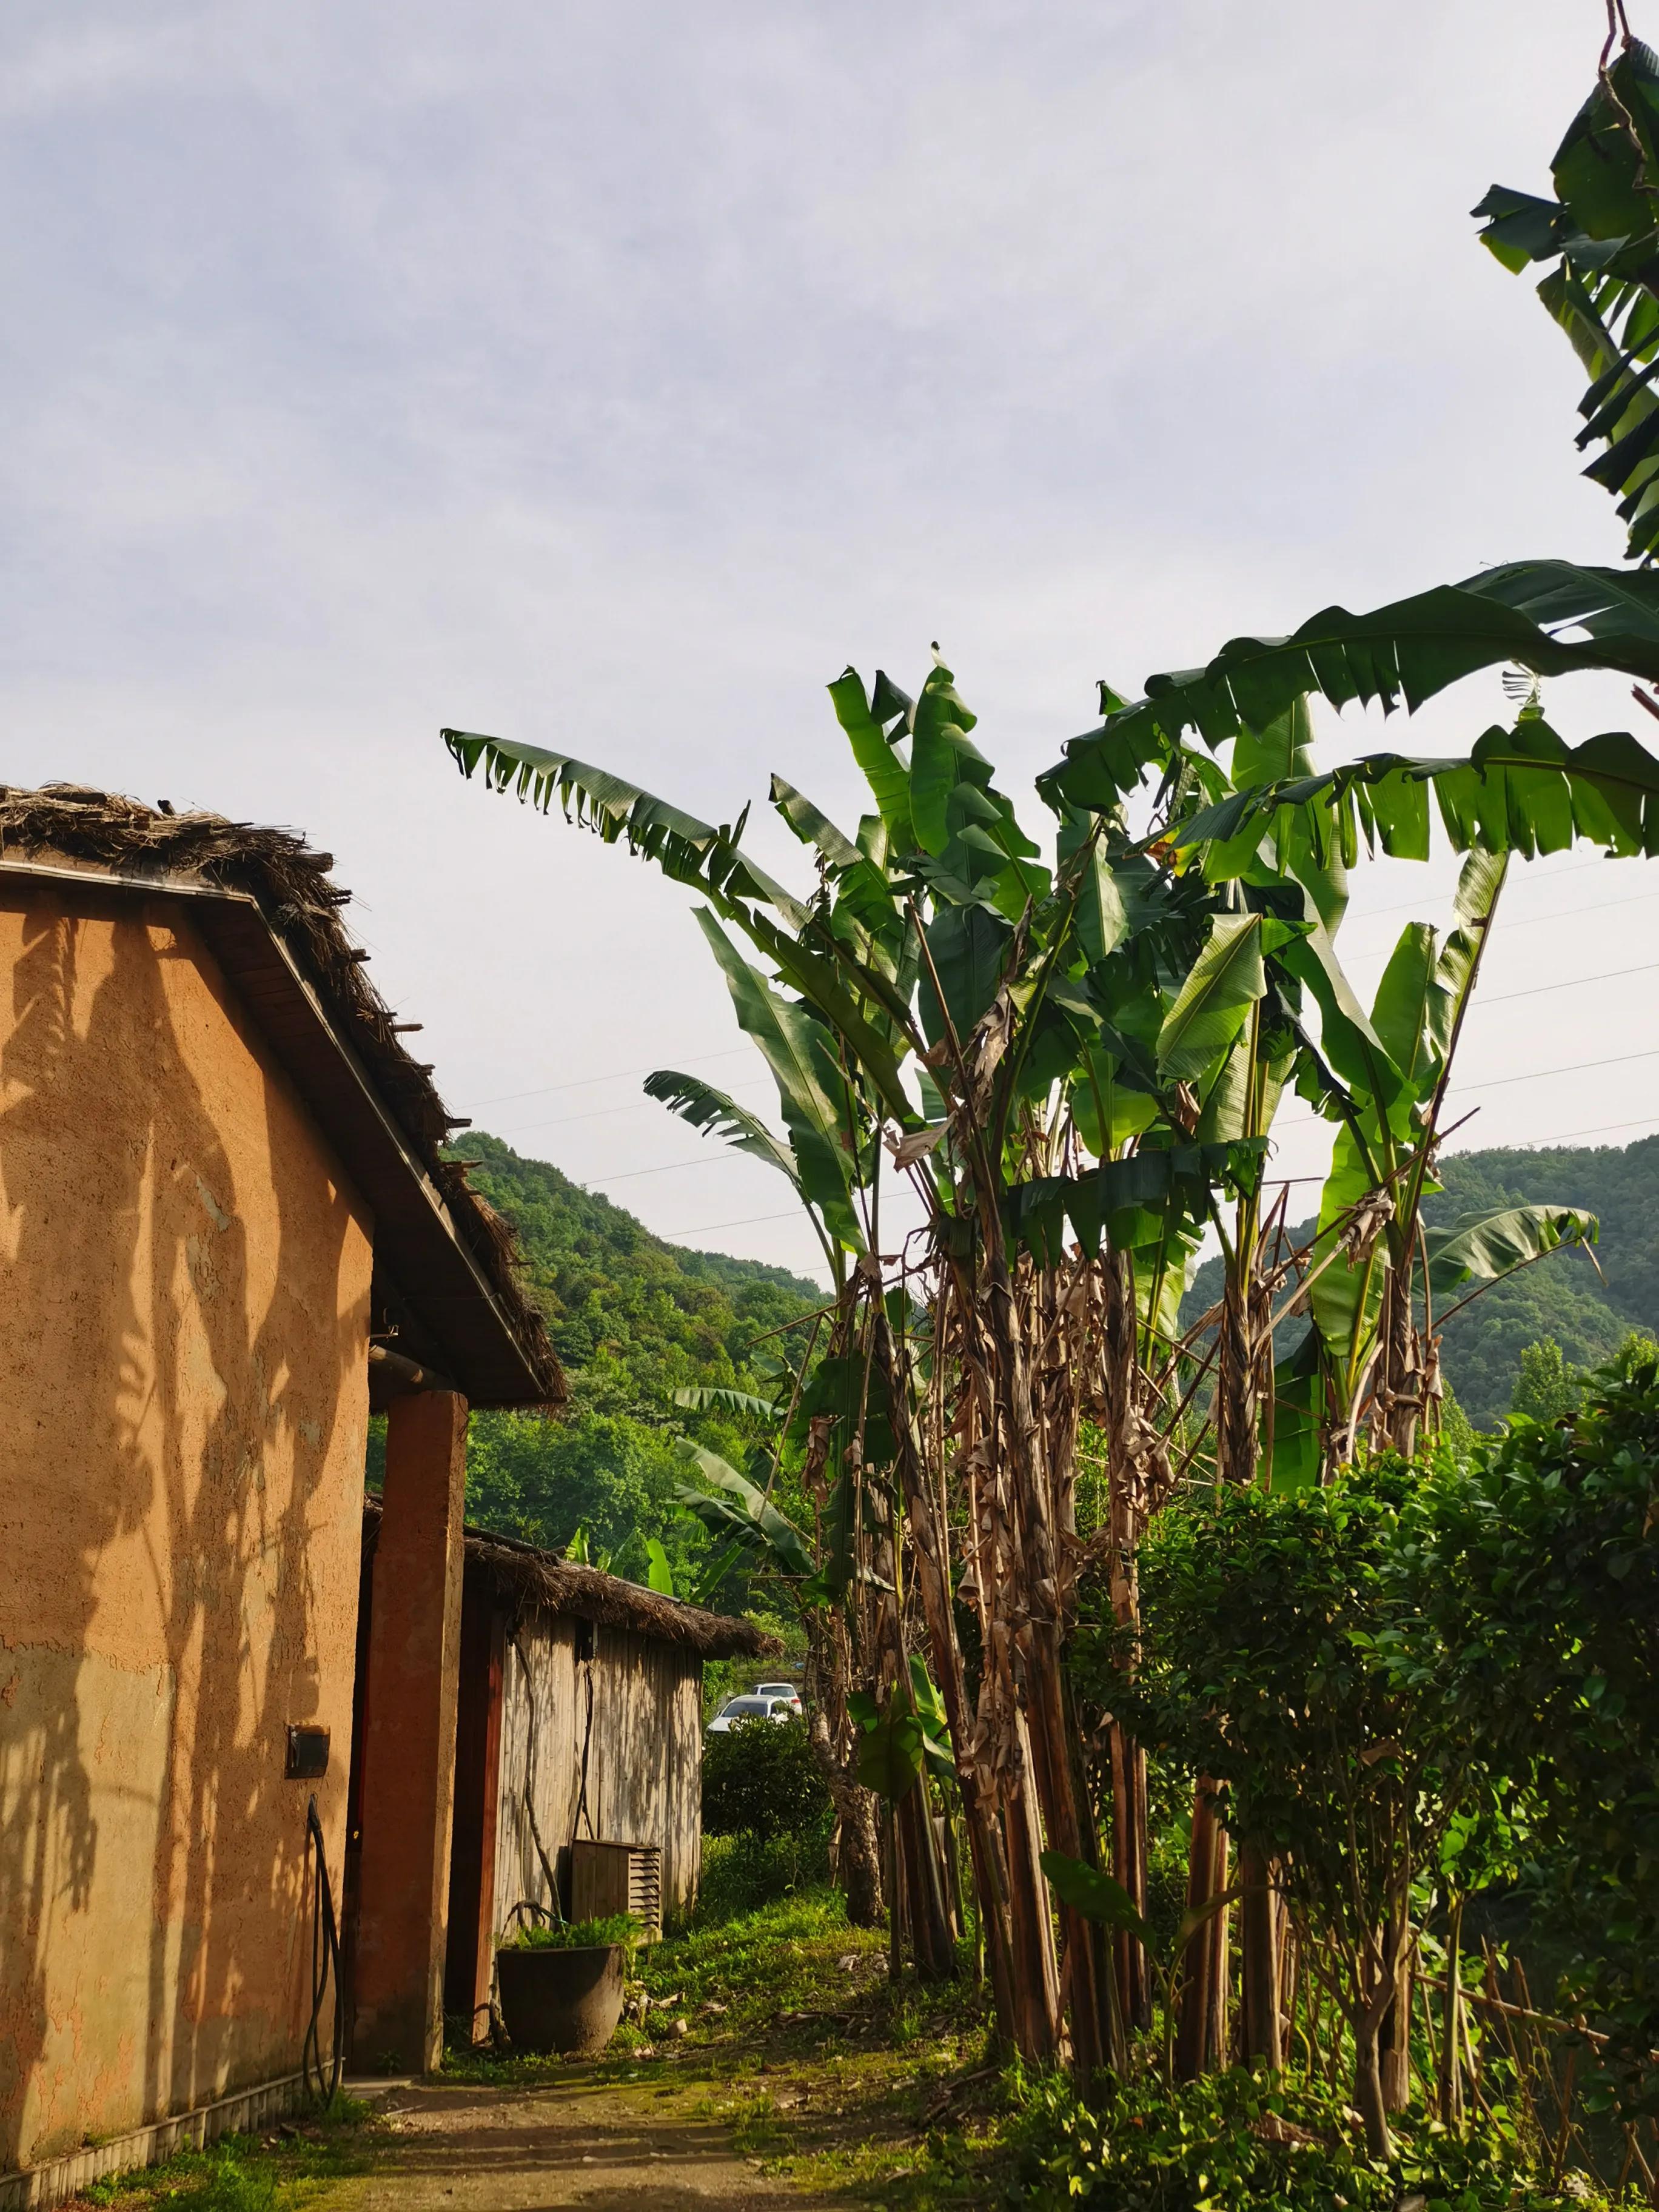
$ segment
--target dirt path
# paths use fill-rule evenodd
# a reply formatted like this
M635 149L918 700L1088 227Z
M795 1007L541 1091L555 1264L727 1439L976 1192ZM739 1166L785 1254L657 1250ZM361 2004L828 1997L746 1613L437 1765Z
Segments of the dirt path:
M332 2184L323 2201L330 2212L550 2212L550 2207L583 2207L588 2211L715 2212L771 2204L808 2212L828 2203L765 2175L733 2149L728 2130L697 2111L701 2093L689 2086L602 2084L576 2073L568 2081L531 2088L408 2087L386 2100L387 2133L378 2136L372 2171Z

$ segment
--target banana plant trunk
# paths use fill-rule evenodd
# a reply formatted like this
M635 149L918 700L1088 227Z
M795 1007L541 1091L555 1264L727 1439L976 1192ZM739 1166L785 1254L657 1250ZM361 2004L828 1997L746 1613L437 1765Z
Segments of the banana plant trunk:
M912 1420L896 1418L896 1410L912 1405L908 1364L880 1308L875 1313L875 1353L888 1383L890 1404L896 1410L895 1442L916 1581L928 1637L933 1675L942 1694L955 1757L979 1916L1000 2034L1009 2046L1019 2048L1007 1877L996 1815L994 1778L973 1758L975 1725L969 1706L964 1669L951 1598L941 1522Z
M1212 1913L1187 1943L1176 2029L1174 2069L1179 2080L1191 2081L1224 2061L1229 1952L1225 1910ZM1215 1805L1213 1782L1202 1775L1196 1784L1189 1856L1187 1909L1196 1911L1227 1887L1228 1838Z
M1239 1857L1242 1975L1241 1994L1245 2057L1275 2073L1284 2063L1280 1969L1283 1944L1283 1917L1267 1858L1255 1846L1242 1846Z
M1048 1847L1076 1860L1092 1856L1092 1829L1086 1844L1066 1732L1060 1618L1060 1577L1047 1467L1043 1466L1021 1315L998 1226L994 1239L988 1237L988 1281L985 1302L994 1354L992 1368L1013 1509L1017 1571L1006 1617L1015 1632L1032 1778ZM1085 2081L1112 2057L1111 1998L1105 1987L1101 1952L1087 1917L1062 1902L1058 1914L1066 1961L1073 2065ZM1039 1863L1031 1871L1033 1917L1048 1914L1048 1890ZM1040 1838L1032 1858L1040 1861Z
M1422 1346L1412 1309L1413 1257L1411 1235L1390 1238L1390 1264L1384 1280L1381 1355L1374 1389L1374 1432L1381 1443L1409 1458L1415 1450L1425 1408L1425 1375Z
M1145 1516L1143 1482L1136 1449L1141 1419L1137 1397L1139 1368L1133 1290L1122 1255L1109 1251L1102 1264L1102 1394L1106 1417L1109 1596L1119 1638L1119 1666L1132 1678L1139 1658L1140 1618L1136 1553ZM1149 1847L1148 1776L1146 1753L1115 1717L1109 1735L1112 1796L1111 1871L1139 1915L1146 1917ZM1152 2025L1151 1978L1144 1950L1126 1929L1112 1937L1120 2016L1130 2029L1146 2033Z
M1259 1455L1257 1351L1251 1306L1256 1239L1254 1208L1242 1204L1233 1252L1228 1267L1218 1329L1214 1420L1218 1482L1244 1486L1255 1482ZM1215 1911L1189 1945L1176 2044L1176 2067L1181 2078L1188 2080L1224 2060L1229 1982L1228 1908ZM1217 1809L1212 1778L1200 1776L1195 1785L1188 1866L1188 1908L1199 1911L1226 1890L1229 1841ZM1246 1978L1262 1986L1262 1964L1248 1928Z
M840 1830L836 1879L843 1893L849 1924L866 1928L881 1925L885 1911L882 1873L882 1856L876 1799L856 1779L853 1737L847 1713L847 1652L844 1628L823 1608L803 1609L802 1619L807 1637L808 1741L829 1792Z
M950 1931L939 1842L932 1815L928 1787L926 1774L920 1775L896 1807L896 1835L902 1862L905 1894L909 1906L911 1953L919 1980L937 1983L954 1978L958 1965Z

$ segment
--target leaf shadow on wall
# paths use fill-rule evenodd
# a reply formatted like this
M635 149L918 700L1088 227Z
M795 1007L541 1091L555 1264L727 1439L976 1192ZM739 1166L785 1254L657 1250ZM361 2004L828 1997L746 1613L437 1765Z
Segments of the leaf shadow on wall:
M320 1607L356 1586L358 1490L336 1498L337 1425L349 1419L360 1460L365 1318L340 1294L353 1211L319 1140L187 923L76 892L74 912L39 887L30 894L13 985L15 1025L0 1058L0 1181L6 1194L3 1328L9 1468L0 1479L21 1574L7 1594L0 1713L0 2166L52 2155L91 2130L135 2124L289 2069L296 2063L309 1960L303 1785L283 1778L285 1725L318 1710ZM345 1744L319 1793L325 1817L344 1790Z

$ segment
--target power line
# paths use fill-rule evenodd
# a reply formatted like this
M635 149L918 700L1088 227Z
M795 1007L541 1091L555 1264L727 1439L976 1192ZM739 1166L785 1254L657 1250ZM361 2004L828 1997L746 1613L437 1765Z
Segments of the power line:
M1651 972L1659 968L1659 961L1614 971L1602 971L1595 975L1565 980L1556 983L1530 987L1524 990L1482 998L1478 996L1469 1012L1478 1012L1483 1007L1510 1002L1513 1000L1540 995L1553 991Z
M1471 1084L1457 1084L1451 1086L1453 1094L1461 1096L1471 1091L1511 1085L1516 1083L1546 1079L1571 1073L1586 1072L1607 1066L1659 1057L1659 1047L1633 1054L1588 1062L1575 1063L1559 1067Z
M1452 1085L1450 1095L1461 1096L1468 1092L1509 1086L1517 1083L1544 1079L1571 1073L1587 1072L1605 1067L1659 1057L1659 1047L1633 1054L1537 1071L1475 1083ZM1283 1124L1284 1129L1316 1126L1328 1118L1322 1115L1307 1115ZM1536 1139L1540 1143L1555 1139Z
M588 1087L652 1073L661 1062L655 1061L627 1069L536 1087L518 1093L499 1094L474 1103L480 1112L496 1104L552 1095L574 1088ZM1568 918L1580 913L1607 911L1613 908L1659 896L1659 890L1615 901L1593 902L1559 913L1530 917L1516 922L1506 922L1505 934L1515 929ZM1349 927L1354 927L1421 906L1422 900L1414 899L1351 916ZM744 1046L686 1059L683 1064L689 1067L717 1063L727 1058L747 1056L754 1048ZM1547 882L1607 865L1597 860L1554 872L1550 877L1531 880ZM520 1126L535 1127L559 1126L556 1121ZM593 1117L586 1115L565 1118L574 1120Z
M1557 922L1583 914L1609 912L1631 903L1643 902L1659 897L1659 890L1630 895L1626 898L1601 902L1593 902L1557 912L1532 916L1512 921L1504 919L1500 934L1505 938L1522 929ZM1355 927L1373 917L1360 915L1353 918ZM1419 902L1409 902L1407 905L1417 906ZM1403 907L1391 911L1405 911ZM1376 957L1365 953L1364 957Z
M514 1103L525 1098L539 1097L577 1087L587 1087L605 1082L624 1079L630 1076L652 1073L661 1062L653 1062L645 1066L536 1088L515 1094L503 1094L476 1103L481 1109L497 1103ZM693 1066L747 1054L754 1048L746 1046L727 1049L720 1053L697 1056L685 1062L686 1066Z
M1613 1125L1601 1125L1551 1136L1516 1140L1511 1146L1492 1146L1480 1148L1488 1150L1523 1149L1534 1146L1552 1146L1567 1143L1576 1138L1604 1133L1613 1133L1633 1127L1650 1127L1659 1115L1650 1115Z
M668 1242L678 1242L690 1237L714 1233L722 1230L786 1219L801 1218L801 1208L793 1208L785 1212L714 1224L705 1224L696 1228L654 1232Z
M1516 890L1535 887L1607 865L1604 858L1598 858L1552 872L1542 877L1524 877L1512 888ZM1382 908L1357 912L1344 919L1355 927L1419 907L1424 903L1421 898L1412 898Z
M553 1117L533 1123L506 1126L501 1133L509 1136L550 1127L566 1126L594 1118L616 1118L625 1113L643 1110L644 1106L657 1102L643 1101L630 1104L586 1110L577 1115ZM770 1087L770 1077L760 1077L731 1087L733 1096L744 1090L763 1089Z
M616 1174L601 1174L584 1184L583 1188L592 1188L623 1180L629 1180L688 1168L747 1159L754 1164L765 1165L755 1157L730 1147L724 1151L711 1152L694 1159Z

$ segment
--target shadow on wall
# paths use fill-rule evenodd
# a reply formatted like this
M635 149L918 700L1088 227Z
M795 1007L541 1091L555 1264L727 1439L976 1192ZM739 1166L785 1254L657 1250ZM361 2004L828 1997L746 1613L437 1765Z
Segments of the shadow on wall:
M130 902L70 913L38 890L0 917L0 940L15 950L13 1031L0 1054L0 1362L8 1418L0 1443L0 1534L25 1570L0 1596L0 2168L38 2160L96 2130L133 2125L296 2064L310 1942L304 1878L306 1784L283 1781L285 1724L315 1715L325 1695L318 1660L343 1637L343 1708L331 1707L337 1753L319 1797L335 1838L343 1809L357 1530L368 1243L310 1127L195 939L158 908L142 921Z

